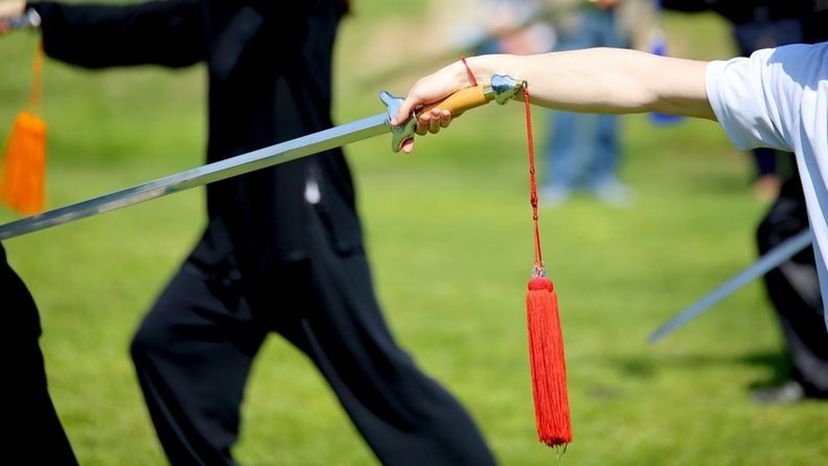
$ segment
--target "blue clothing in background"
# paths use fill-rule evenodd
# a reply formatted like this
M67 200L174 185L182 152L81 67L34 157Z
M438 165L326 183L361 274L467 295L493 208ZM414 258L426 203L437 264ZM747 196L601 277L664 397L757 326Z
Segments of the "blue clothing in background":
M616 175L620 150L618 139L619 123L617 116L554 111L550 113L550 133L551 140L546 150L547 166L547 177L545 181L545 193L555 192L565 195L574 190L583 189L599 192L603 186L619 184ZM556 50L560 51L581 49L593 47L626 47L629 43L617 26L612 10L586 9L580 17L580 22L572 31L560 31Z

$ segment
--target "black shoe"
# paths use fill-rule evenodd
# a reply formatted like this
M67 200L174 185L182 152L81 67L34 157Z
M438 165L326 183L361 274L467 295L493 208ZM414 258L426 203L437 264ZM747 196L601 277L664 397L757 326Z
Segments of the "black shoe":
M791 404L799 402L806 398L805 389L797 382L792 379L780 385L771 387L754 389L752 392L753 401L760 404Z

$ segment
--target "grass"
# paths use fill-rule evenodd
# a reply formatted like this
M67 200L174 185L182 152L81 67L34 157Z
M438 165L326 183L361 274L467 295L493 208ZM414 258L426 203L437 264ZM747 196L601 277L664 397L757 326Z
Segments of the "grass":
M669 128L655 128L641 115L625 119L623 176L635 189L639 201L629 209L612 209L582 197L562 208L542 212L544 252L561 301L575 439L559 463L583 465L824 465L828 407L813 401L790 407L758 407L748 400L749 385L778 377L782 369L778 331L760 286L753 284L657 346L647 346L644 339L658 324L755 258L752 233L765 208L748 189L748 159L730 148L721 130L711 123L691 121ZM535 441L522 300L532 256L521 107L512 105L468 114L445 136L423 139L415 156L391 155L383 138L349 146L378 291L389 321L399 339L424 369L452 389L474 415L503 465L551 464L557 456ZM43 344L53 397L82 465L155 465L163 462L126 352L130 337L148 307L197 238L204 219L202 193L196 190L6 242L12 264L28 283L40 306L44 329ZM45 70L44 109L50 125L49 205L56 206L199 164L204 150L204 72L200 67L181 72L147 69L86 73L49 61ZM244 431L235 453L243 465L364 465L375 461L310 363L276 336L267 341L256 363L244 407ZM379 111L375 90L358 86L360 49L379 19L404 20L394 8L362 2L359 13L344 26L338 61L337 120L345 121ZM33 36L17 35L0 40L0 54L8 59L0 70L0 121L10 121L23 102ZM677 53L707 58L729 56L727 30L713 18L668 17ZM546 116L535 110L539 146ZM0 222L15 218L11 212L1 211Z

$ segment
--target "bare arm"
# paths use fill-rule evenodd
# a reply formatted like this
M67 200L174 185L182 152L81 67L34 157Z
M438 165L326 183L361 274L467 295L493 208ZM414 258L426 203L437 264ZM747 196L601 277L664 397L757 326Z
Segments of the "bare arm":
M716 120L706 95L705 86L706 62L656 56L647 53L623 49L597 48L583 50L523 56L509 55L486 55L466 59L479 83L488 83L494 74L504 74L527 81L529 91L534 103L554 109L596 113L624 113L655 112L684 115ZM405 118L419 105L436 101L459 89L470 86L466 71L462 64L457 62L419 80L412 88L397 117L398 121ZM420 134L447 124L444 120L436 125L434 120L445 119L445 112L433 112L420 117Z

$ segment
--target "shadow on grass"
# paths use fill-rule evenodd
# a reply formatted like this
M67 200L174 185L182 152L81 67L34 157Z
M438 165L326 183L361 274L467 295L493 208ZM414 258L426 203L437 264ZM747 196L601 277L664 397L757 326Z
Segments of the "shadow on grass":
M681 370L731 366L735 365L756 366L770 368L772 373L768 380L757 383L756 386L774 385L786 380L790 372L790 366L786 358L782 353L770 352L760 352L751 354L734 356L723 354L694 354L672 355L653 354L629 356L621 355L604 358L604 364L610 365L624 376L640 379L651 379L656 375L657 371L675 369Z

